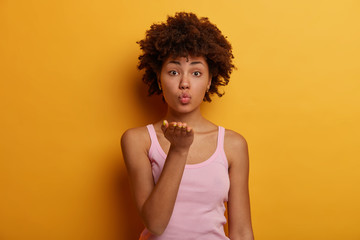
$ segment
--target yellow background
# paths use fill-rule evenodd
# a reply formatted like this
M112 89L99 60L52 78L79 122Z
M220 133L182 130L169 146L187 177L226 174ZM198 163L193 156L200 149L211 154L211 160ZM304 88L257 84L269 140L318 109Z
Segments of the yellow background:
M250 159L250 192L254 232L256 240L319 240L360 240L360 126L360 2L356 0L320 1L309 0L201 1L184 0L180 1L75 1L71 0L57 1L11 1L1 0L0 5L0 107L1 111L0 172L0 239L5 240L85 240L136 239L142 229L129 189L119 143L120 136L127 128L144 125L160 119L165 110L159 97L148 98L139 73L136 68L139 48L136 42L144 37L145 30L153 23L166 20L166 16L182 10L195 12L200 16L206 16L219 27L233 45L236 69L222 99L214 97L212 104L204 104L203 113L217 124L240 132L248 140Z

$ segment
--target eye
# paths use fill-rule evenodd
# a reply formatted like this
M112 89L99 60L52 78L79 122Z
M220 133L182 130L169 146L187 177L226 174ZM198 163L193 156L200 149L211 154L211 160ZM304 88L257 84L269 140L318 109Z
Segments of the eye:
M170 70L172 71L169 71L169 74L173 76L179 75L178 74L178 72L174 70Z
M201 72L197 71L196 70L193 74L194 76L199 77L201 76Z

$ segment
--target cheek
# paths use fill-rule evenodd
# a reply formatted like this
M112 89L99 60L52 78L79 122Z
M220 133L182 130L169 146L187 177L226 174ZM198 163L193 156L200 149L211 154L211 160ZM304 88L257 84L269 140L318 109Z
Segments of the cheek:
M169 84L169 83L164 81L162 84L163 90L163 94L165 95L172 94L177 93L175 92L179 89L178 88L175 84Z
M178 89L173 86L165 83L162 86L162 95L163 95L166 102L169 103L169 101L171 102L174 97L174 94L175 96L177 92L176 90Z
M208 86L208 83L206 82L200 82L202 83L195 84L193 85L193 89L197 91L195 92L204 93L205 93Z

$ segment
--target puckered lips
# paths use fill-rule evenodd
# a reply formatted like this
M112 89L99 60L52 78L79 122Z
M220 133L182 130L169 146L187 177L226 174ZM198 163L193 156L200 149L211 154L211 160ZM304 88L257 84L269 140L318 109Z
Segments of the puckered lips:
M179 100L183 105L184 103L184 105L189 103L191 99L191 98L190 94L186 93L181 93L179 96Z

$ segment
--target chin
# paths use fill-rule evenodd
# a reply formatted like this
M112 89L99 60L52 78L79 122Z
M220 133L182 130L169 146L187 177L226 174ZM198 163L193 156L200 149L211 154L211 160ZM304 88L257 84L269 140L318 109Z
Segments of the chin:
M198 108L200 107L201 103L196 103L196 101L190 101L189 103L183 104L181 102L175 101L176 102L167 103L168 107L169 108L173 111L180 113L189 113L194 111Z
M194 106L190 104L185 104L187 105L182 105L174 107L175 108L171 107L173 110L174 111L178 112L179 113L183 113L183 114L192 112L197 109L196 108L195 106L194 108Z

